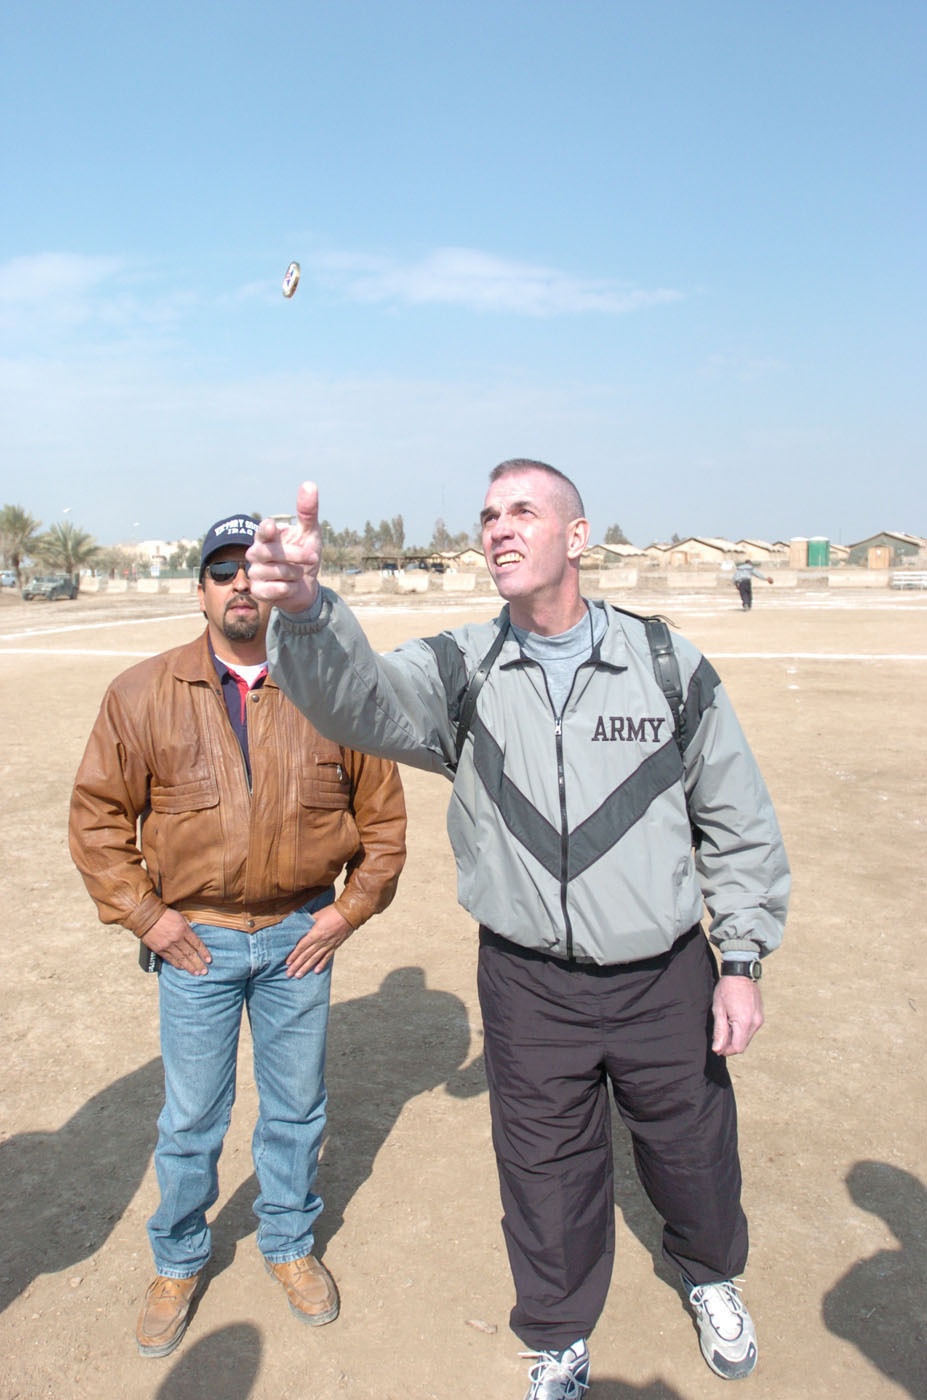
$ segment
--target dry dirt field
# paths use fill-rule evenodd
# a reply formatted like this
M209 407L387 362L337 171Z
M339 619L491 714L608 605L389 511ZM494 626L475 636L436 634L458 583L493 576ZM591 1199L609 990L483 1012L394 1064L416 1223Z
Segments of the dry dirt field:
M325 1329L295 1322L255 1251L249 1142L255 1107L247 1030L243 1033L238 1102L223 1159L211 1276L181 1348L165 1360L139 1359L132 1336L139 1300L152 1272L144 1225L156 1198L151 1156L160 1096L155 982L138 971L134 938L101 926L66 853L68 788L106 682L136 658L190 638L200 627L194 600L158 597L33 604L0 597L2 888L6 932L0 943L3 1072L0 1130L0 1395L5 1400L322 1400L522 1400L527 1370L507 1321L511 1301L482 1073L473 927L456 905L452 864L444 831L445 783L407 773L411 855L394 905L338 953L329 1054L330 1126L319 1183L327 1204L318 1243L343 1292L342 1318ZM738 1085L747 1207L754 1242L745 1295L759 1326L760 1363L745 1392L754 1400L852 1400L927 1395L925 1304L927 1241L924 1050L927 881L927 595L789 593L760 589L752 616L740 613L735 595L673 596L661 606L710 656L726 681L776 800L796 875L793 910L783 949L766 966L767 1027L733 1070ZM617 1263L609 1303L593 1339L593 1400L709 1400L726 1390L701 1361L692 1323L658 1256L659 1225L637 1186L622 1130L616 1130ZM496 608L489 598L456 605L427 601L362 606L363 621L378 648ZM643 610L656 601L637 594L616 601Z

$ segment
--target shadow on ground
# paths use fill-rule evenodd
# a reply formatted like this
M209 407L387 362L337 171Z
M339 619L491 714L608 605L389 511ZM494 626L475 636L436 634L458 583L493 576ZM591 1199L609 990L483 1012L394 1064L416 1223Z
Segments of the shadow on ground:
M658 1379L639 1387L629 1383L601 1378L594 1375L592 1387L596 1400L683 1400L679 1393Z
M854 1264L824 1298L822 1308L823 1321L831 1332L856 1346L862 1354L890 1380L906 1389L915 1400L927 1398L927 1306L924 1299L927 1280L927 1191L921 1181L907 1171L882 1162L860 1161L853 1166L846 1179L850 1197L858 1207L882 1218L899 1242L900 1249L881 1251Z
M331 1006L327 1049L328 1125L318 1183L326 1205L318 1223L317 1243L320 1254L340 1229L348 1204L372 1173L374 1161L389 1136L406 1102L442 1084L454 1097L470 1097L486 1091L481 1057L466 1066L471 1041L466 1005L454 994L427 988L423 971L416 966L391 970L375 993ZM237 1242L257 1229L251 1206L257 1195L257 1182L252 1174L227 1201L212 1224L213 1250L211 1273L218 1273L230 1264Z
M205 1397L220 1397L224 1400L246 1400L252 1393L260 1368L263 1350L259 1331L251 1324L234 1324L216 1330L189 1347L175 1364L155 1394L155 1400L201 1400Z
M161 1061L157 1057L91 1097L58 1131L17 1134L0 1145L0 1178L6 1184L0 1198L0 1231L4 1260L0 1282L0 1312L22 1293L39 1274L67 1269L95 1254L102 1247L135 1194L148 1165L155 1141L155 1125L163 1097Z

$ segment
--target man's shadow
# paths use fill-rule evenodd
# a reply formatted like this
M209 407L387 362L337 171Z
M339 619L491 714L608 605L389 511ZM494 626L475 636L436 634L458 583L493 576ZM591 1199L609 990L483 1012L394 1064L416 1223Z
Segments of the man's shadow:
M631 1383L601 1377L593 1374L593 1388L596 1400L684 1400L677 1391L660 1380L655 1380L639 1387Z
M850 1196L857 1206L882 1218L901 1245L898 1250L881 1250L869 1258L855 1263L823 1299L822 1314L826 1325L833 1334L853 1343L876 1368L918 1400L927 1398L927 1311L925 1307L925 1283L927 1279L927 1191L921 1181L906 1171L882 1162L860 1161L853 1166L846 1179Z
M0 1312L7 1307L40 1274L60 1271L94 1255L103 1245L135 1194L149 1163L155 1140L155 1123L163 1098L163 1076L160 1058L155 1058L94 1095L57 1131L21 1133L0 1144L0 1179L5 1183L0 1198Z
M471 1097L486 1091L482 1055L464 1068L470 1049L471 1035L467 1007L455 994L427 988L421 967L405 967L388 972L377 992L332 1006L329 1024L326 1065L328 1123L317 1185L325 1204L315 1237L320 1253L340 1228L349 1203L372 1173L374 1161L392 1131L406 1102L443 1084L453 1097ZM236 1241L255 1231L256 1223L251 1207L258 1187L252 1174L223 1206L213 1224L213 1273L230 1264Z
M261 1366L263 1347L259 1330L251 1324L238 1323L219 1328L185 1349L157 1390L155 1400L201 1400L205 1396L220 1397L224 1400L245 1400L252 1394Z

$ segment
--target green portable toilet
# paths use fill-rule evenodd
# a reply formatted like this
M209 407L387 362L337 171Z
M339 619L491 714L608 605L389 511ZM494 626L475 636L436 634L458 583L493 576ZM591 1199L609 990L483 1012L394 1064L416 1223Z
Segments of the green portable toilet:
M828 539L821 537L813 537L808 540L808 548L807 561L808 567L828 567L830 563L830 543Z

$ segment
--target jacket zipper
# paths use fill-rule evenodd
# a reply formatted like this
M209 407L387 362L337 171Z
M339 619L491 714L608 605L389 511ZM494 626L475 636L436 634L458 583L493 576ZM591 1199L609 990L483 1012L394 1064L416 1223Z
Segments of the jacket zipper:
M569 856L569 837L567 819L565 787L565 774L563 756L563 713L555 718L555 736L557 771L561 826L561 867L560 890L561 907L565 931L567 959L573 961L573 939L571 919L568 911L567 896Z
M561 862L560 899L566 939L567 961L574 961L572 924L568 908L569 851L570 845L566 801L565 771L563 743L563 718L572 697L577 678L587 663L583 662L576 670L569 691L559 715L555 715L555 740L561 827ZM550 693L545 677L545 686L550 703Z
M233 729L232 736L242 769L249 798L253 797L253 785L240 743ZM231 724L229 720L225 705L225 701L220 689L211 688L227 725L231 730Z
M565 774L563 747L563 717L571 699L578 674L587 663L582 663L575 671L570 688L559 715L555 712L546 675L541 664L534 662L540 669L549 706L555 722L554 730L561 829L560 838L561 869L560 876L560 900L565 935L567 961L574 962L572 925L568 908L569 834L566 805Z

